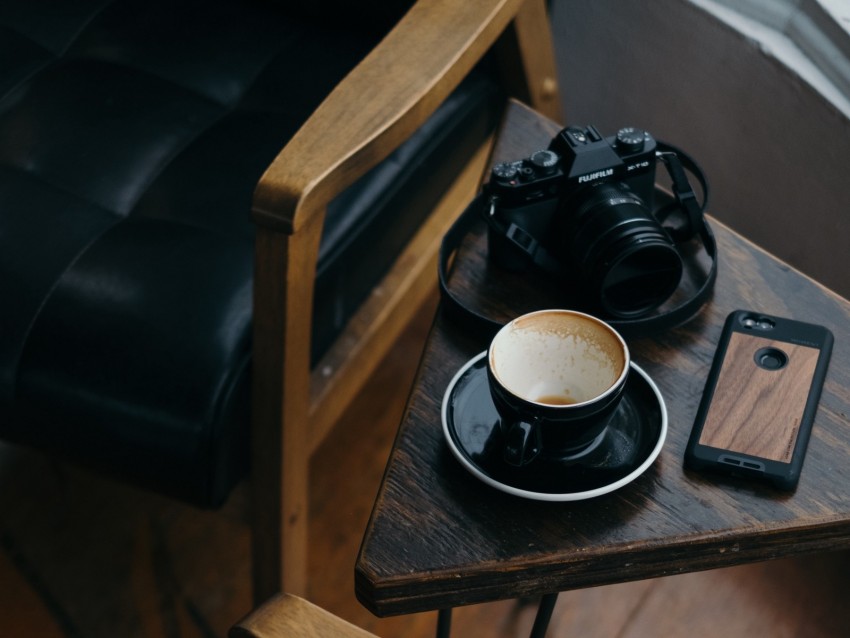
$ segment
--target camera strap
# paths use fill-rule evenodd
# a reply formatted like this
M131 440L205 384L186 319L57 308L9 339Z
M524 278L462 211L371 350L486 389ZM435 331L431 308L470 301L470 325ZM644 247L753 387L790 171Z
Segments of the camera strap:
M706 278L693 295L675 307L643 317L623 319L601 317L626 337L640 337L678 326L690 320L711 297L717 274L717 249L715 237L704 215L708 200L709 189L706 177L696 162L686 153L674 146L657 141L657 157L664 165L671 178L674 201L655 212L655 216L677 245L699 238L711 262ZM503 235L526 255L536 266L549 273L562 274L563 268L560 262L548 252L539 240L514 224L504 225L495 213L495 203L487 193L479 193L443 237L438 258L438 273L440 290L444 308L453 319L462 323L468 329L477 333L492 336L502 327L502 323L468 307L450 291L448 284L448 271L450 260L467 234L483 219L489 225L489 231ZM696 177L702 192L702 203L698 202L697 197L687 177L687 172ZM677 216L678 222L667 225L668 220L674 221Z

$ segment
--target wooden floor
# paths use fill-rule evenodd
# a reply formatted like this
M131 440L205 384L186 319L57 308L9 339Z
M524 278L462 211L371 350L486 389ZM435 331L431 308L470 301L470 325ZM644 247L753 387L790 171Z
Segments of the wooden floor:
M228 626L249 610L249 547L244 488L238 488L222 512L205 512L111 482L15 447L1 446L0 459L0 637L204 638L224 635ZM829 637L850 636L849 553L830 554L561 594L549 635L589 638L687 636L691 638L714 636ZM421 312L422 319L405 334L372 383L315 458L313 468L311 569L314 576L310 600L385 638L433 636L435 613L378 620L358 604L353 593L353 564L433 310L433 304ZM455 610L453 636L526 636L533 620L534 605L509 601Z

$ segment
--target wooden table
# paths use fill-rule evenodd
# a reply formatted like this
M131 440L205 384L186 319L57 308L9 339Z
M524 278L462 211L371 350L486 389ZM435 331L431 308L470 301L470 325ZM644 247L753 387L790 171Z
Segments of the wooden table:
M666 402L670 426L664 449L651 467L635 481L610 494L579 502L548 503L511 496L480 482L453 457L443 437L440 412L443 394L458 368L489 345L487 337L466 332L442 310L437 313L355 567L356 596L369 610L380 616L437 610L501 599L550 595L571 589L682 573L849 546L850 538L850 304L712 219L721 259L714 297L695 319L678 328L629 342L633 360L655 380ZM715 481L683 469L683 454L722 326L729 312L741 308L823 324L835 334L835 345L798 490L789 494L741 480ZM536 308L559 306L557 292L542 286L524 286L488 271L483 226L457 254L450 286L478 308L504 318ZM493 160L519 159L546 145L560 127L517 104L511 103Z

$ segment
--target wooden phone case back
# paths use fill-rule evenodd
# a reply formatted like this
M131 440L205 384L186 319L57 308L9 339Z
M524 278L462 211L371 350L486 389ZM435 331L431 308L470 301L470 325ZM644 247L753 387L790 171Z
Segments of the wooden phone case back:
M820 352L817 348L764 338L734 331L731 335L699 441L703 445L786 463L791 461ZM757 365L754 354L762 348L776 348L786 353L789 358L785 366L776 370L765 369Z

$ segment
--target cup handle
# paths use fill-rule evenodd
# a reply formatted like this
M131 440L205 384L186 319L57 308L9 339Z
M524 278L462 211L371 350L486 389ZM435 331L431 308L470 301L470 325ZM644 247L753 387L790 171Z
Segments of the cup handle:
M540 434L535 422L528 422L518 421L513 423L507 432L503 455L504 459L508 464L519 467L533 460L538 454L540 450Z

